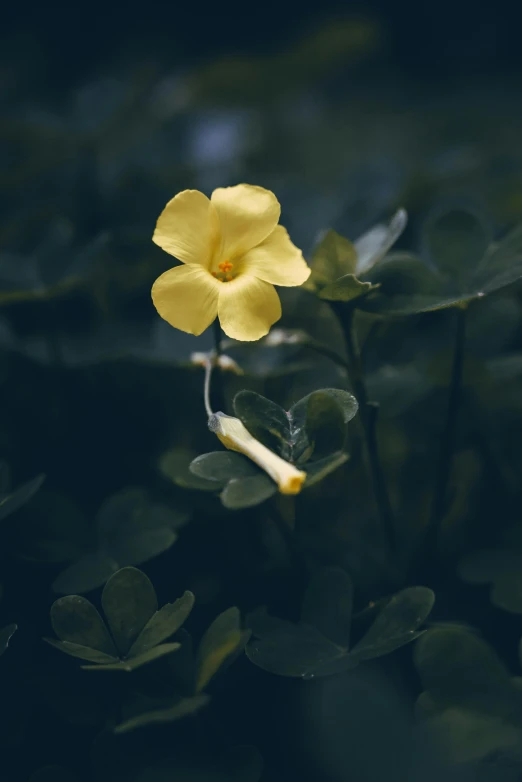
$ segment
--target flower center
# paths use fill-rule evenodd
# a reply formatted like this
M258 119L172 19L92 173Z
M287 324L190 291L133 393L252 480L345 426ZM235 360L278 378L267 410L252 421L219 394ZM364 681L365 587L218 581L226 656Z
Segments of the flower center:
M236 275L232 273L233 265L228 259L223 262L218 264L218 272L211 272L214 277L222 282L228 282L232 280Z

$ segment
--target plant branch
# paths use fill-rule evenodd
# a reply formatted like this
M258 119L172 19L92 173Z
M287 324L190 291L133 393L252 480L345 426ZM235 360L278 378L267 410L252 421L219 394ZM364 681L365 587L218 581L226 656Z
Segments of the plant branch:
M467 315L467 308L458 308L450 383L447 402L445 421L440 443L435 479L433 500L430 518L425 539L426 554L436 550L440 532L440 526L446 507L448 487L454 453L457 416L459 405L464 358L465 335Z
M384 536L390 552L395 552L395 527L393 513L379 454L376 427L378 412L378 405L374 402L370 401L363 371L360 352L356 337L354 325L354 317L355 309L351 307L344 308L340 302L332 302L332 307L338 318L342 327L345 337L348 359L348 370L354 393L358 401L364 437L365 448L375 497L378 507Z

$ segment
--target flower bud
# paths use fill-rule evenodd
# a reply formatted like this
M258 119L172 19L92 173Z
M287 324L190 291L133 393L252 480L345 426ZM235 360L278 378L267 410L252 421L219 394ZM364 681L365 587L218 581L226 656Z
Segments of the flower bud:
M280 457L251 435L241 421L237 418L219 412L209 417L209 429L214 432L227 449L241 453L248 457L270 476L277 485L281 494L294 495L300 492L306 478L306 472L299 470L293 465Z

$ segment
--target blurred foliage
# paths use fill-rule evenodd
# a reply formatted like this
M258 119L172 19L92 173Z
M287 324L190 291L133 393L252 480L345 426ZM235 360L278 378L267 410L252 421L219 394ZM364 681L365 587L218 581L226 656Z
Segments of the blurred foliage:
M522 469L522 117L515 87L470 86L455 97L435 90L420 97L413 81L389 62L386 23L364 16L329 21L267 52L228 55L176 67L167 59L133 52L111 68L94 68L66 91L38 73L46 58L26 42L0 50L0 454L0 628L1 782L258 782L266 780L412 779L514 782L522 777L520 648L522 601L521 473ZM155 219L177 190L212 188L244 181L271 188L282 203L282 221L314 270L303 289L281 291L284 318L256 345L222 340L225 357L213 374L212 408L237 417L257 440L308 474L304 489L295 497L281 495L267 473L242 454L223 449L206 423L201 365L190 354L212 350L212 334L191 338L158 319L150 301L150 285L171 263L151 242ZM442 438L449 446L447 482L432 536L437 465ZM451 432L445 425L455 369L456 322L462 318L459 391ZM371 467L376 456L390 503L393 536L384 533L381 485ZM390 72L387 81L375 77L384 64Z

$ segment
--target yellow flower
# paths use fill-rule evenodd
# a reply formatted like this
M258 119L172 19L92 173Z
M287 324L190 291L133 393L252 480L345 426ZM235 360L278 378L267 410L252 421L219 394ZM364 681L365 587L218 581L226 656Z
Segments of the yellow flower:
M210 199L197 190L187 190L180 193L168 203L158 220L153 241L184 264L167 271L156 280L152 288L153 303L161 317L180 330L199 336L218 316L224 333L236 340L251 341L262 338L282 315L279 297L273 286L298 286L307 280L311 272L300 251L291 241L285 228L279 225L280 205L273 193L261 187L241 184L236 186L214 190Z
M277 485L281 494L294 495L299 493L306 479L306 472L300 470L280 457L252 436L241 421L237 418L219 412L212 415L209 419L209 427L217 436L227 449L244 454L268 474Z

